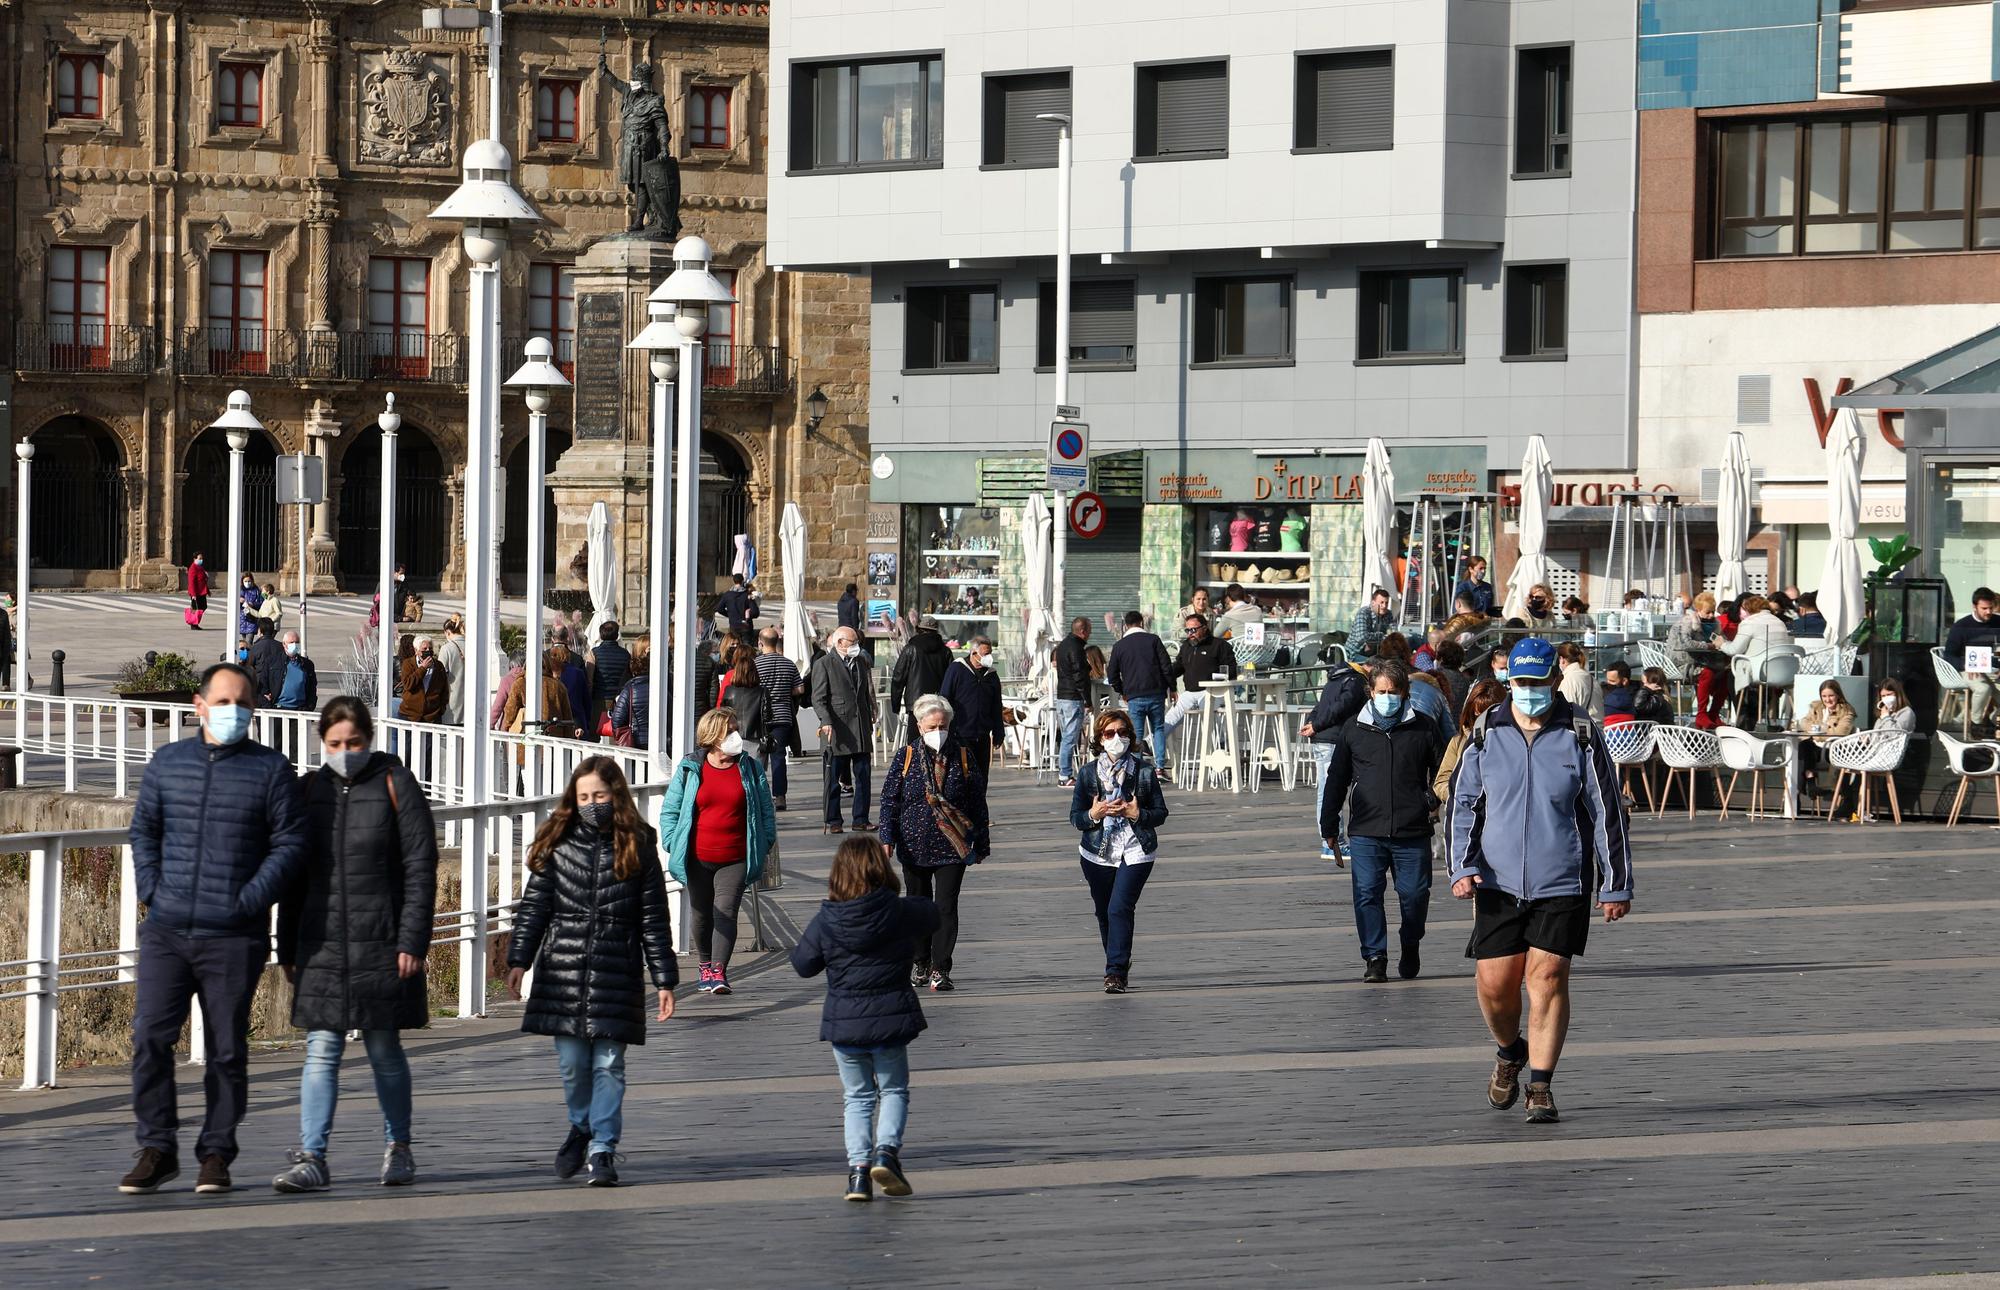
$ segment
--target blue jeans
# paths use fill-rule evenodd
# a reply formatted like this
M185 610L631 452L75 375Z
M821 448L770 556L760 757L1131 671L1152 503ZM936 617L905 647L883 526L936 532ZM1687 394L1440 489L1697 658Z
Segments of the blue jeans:
M301 1148L306 1154L325 1155L338 1097L338 1078L346 1037L345 1031L313 1030L308 1033L300 1097ZM384 1144L411 1142L412 1088L408 1063L397 1030L385 1029L360 1032L373 1073L377 1100L384 1119Z
M1127 713L1133 724L1135 737L1141 736L1149 730L1155 764L1164 774L1167 770L1166 760L1165 695L1131 696L1127 702Z
M569 1119L572 1127L591 1133L588 1155L615 1152L622 1129L622 1103L625 1092L625 1042L606 1039L589 1040L566 1036L555 1036L554 1042L561 1071Z
M1364 960L1387 956L1387 934L1384 900L1385 884L1392 870L1401 910L1400 941L1405 948L1415 947L1424 935L1432 883L1432 852L1429 838L1391 839L1356 836L1349 836L1355 918Z
M1079 860L1091 891L1102 942L1106 955L1106 975L1124 975L1129 972L1135 926L1136 905L1153 868L1152 861L1113 867Z
M1088 706L1084 701L1057 699L1055 703L1061 731L1057 760L1059 779L1071 779L1074 774L1073 760L1082 738Z
M906 1045L865 1048L832 1045L843 1089L845 1142L850 1168L870 1165L876 1148L900 1149L908 1116L909 1098L909 1071Z

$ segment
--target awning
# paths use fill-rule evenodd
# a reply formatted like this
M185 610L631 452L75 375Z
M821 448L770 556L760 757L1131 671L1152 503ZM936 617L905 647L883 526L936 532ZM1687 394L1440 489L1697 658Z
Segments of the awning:
M1964 408L2000 409L2000 327L1996 327L1831 400L1834 408L1917 410Z

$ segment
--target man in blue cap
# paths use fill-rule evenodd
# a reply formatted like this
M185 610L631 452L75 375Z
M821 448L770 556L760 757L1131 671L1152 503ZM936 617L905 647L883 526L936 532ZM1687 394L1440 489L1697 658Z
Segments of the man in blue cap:
M1568 1028L1570 960L1584 951L1593 905L1612 923L1629 912L1633 891L1628 823L1614 765L1589 717L1573 709L1556 689L1557 653L1547 641L1530 637L1518 642L1507 657L1511 703L1490 708L1474 727L1455 771L1448 800L1449 878L1455 898L1476 900L1475 926L1466 955L1477 961L1477 998L1499 1051L1486 1095L1494 1109L1509 1110L1520 1096L1520 1073L1528 1071L1527 1121L1552 1124L1559 1118L1550 1087ZM1523 1031L1523 986L1527 994L1528 1025Z

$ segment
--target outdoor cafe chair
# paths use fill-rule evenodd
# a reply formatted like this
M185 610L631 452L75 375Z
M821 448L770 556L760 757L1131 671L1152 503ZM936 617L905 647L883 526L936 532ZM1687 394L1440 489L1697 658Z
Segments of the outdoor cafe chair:
M1724 764L1732 773L1723 797L1721 817L1726 820L1739 777L1746 773L1751 775L1751 801L1746 816L1750 818L1768 817L1770 813L1764 808L1764 778L1769 772L1785 772L1797 748L1791 739L1761 739L1741 729L1725 726L1715 731Z
M1674 661L1662 642L1649 639L1635 641L1641 669L1656 667L1661 669L1668 681L1676 712L1686 710L1685 691L1690 679L1689 674Z
M1828 761L1837 772L1827 810L1827 818L1832 819L1833 806L1847 777L1853 774L1859 781L1857 820L1865 822L1869 816L1869 782L1879 778L1886 785L1895 822L1901 824L1900 805L1893 774L1903 760L1909 737L1906 731L1888 729L1871 729L1831 740L1824 746Z
M1718 800L1725 800L1720 772L1724 764L1718 738L1715 734L1692 727L1673 725L1656 725L1654 732L1655 745L1668 771L1655 816L1663 814L1676 774L1685 775L1688 815L1691 820L1696 814L1696 778L1698 771L1706 769L1712 772Z
M1648 803L1656 813L1659 809L1659 798L1650 774L1650 764L1656 754L1655 723L1637 720L1602 726L1602 732L1607 753L1613 763L1620 767L1622 785L1629 793L1631 775L1635 768L1646 793ZM1632 798L1637 805L1636 793Z
M1826 676L1853 676L1858 650L1855 645L1824 644L1806 651L1799 668L1799 675L1811 677Z
M1962 671L1945 658L1942 647L1934 647L1929 651L1941 694L1939 717L1941 723L1946 719L1953 697L1960 705L1962 716L1962 739L1970 740L1971 684Z
M1985 780L1994 787L1996 819L2000 819L2000 742L1990 741L1966 742L1940 731L1938 737L1946 752L1951 772L1960 780L1947 821L1948 826L1956 825L1974 780Z
M1746 691L1754 688L1759 691L1757 708L1760 722L1782 730L1789 722L1791 687L1801 671L1802 656L1797 650L1775 650L1753 658L1741 655L1731 658L1731 677L1735 693L1731 722L1740 721ZM1777 704L1775 712L1768 704Z

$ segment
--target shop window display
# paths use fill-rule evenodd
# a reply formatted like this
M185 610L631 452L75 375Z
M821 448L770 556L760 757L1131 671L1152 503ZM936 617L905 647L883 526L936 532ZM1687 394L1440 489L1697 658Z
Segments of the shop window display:
M1246 505L1207 508L1200 517L1201 548L1197 563L1197 585L1208 590L1219 609L1222 592L1233 583L1241 585L1247 597L1265 611L1266 622L1278 625L1285 636L1295 635L1309 624L1310 573L1309 522L1305 507Z
M918 614L935 615L948 638L991 633L999 620L1001 534L999 509L970 506L925 506L906 509L905 542L915 549L915 558L904 563L914 584L906 598Z

